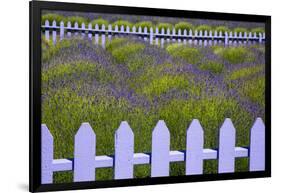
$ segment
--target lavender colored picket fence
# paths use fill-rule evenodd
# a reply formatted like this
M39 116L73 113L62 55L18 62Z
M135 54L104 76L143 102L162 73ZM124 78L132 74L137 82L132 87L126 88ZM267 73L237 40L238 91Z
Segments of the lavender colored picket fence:
M76 21L73 27L69 21L65 26L64 22L61 22L57 25L56 21L53 21L51 25L47 19L44 25L42 25L42 29L45 35L45 38L48 42L50 39L50 35L52 35L52 40L55 44L58 39L60 40L64 39L66 34L67 38L80 35L81 37L86 38L86 37L90 40L94 39L96 44L100 43L104 48L106 41L110 41L112 37L123 37L128 36L139 37L145 41L149 41L150 44L164 46L165 43L176 42L186 44L203 46L220 45L239 45L246 44L265 43L265 33L259 33L259 34L248 32L250 33L245 32L245 33L228 32L224 33L215 31L204 31L180 30L176 31L175 28L166 30L162 29L158 29L157 26L154 31L153 28L147 29L146 26L143 30L140 26L138 29L134 26L132 28L128 27L121 26L121 27L109 25L107 27L104 25L100 26L98 25L92 26L90 23L87 27L83 22L80 27Z
M126 179L133 178L134 165L147 164L151 164L151 177L169 176L169 164L172 162L185 162L185 175L203 174L203 160L207 160L218 159L218 173L231 173L235 171L235 158L249 157L249 171L263 171L265 168L265 126L261 118L257 118L252 127L250 133L250 143L248 147L235 147L236 137L236 131L231 120L227 118L222 125L219 132L219 145L217 149L208 149L204 148L204 132L198 120L194 119L186 131L186 150L170 150L170 133L164 121L160 120L154 129L152 135L152 146L151 153L134 153L134 134L127 122L123 120L115 133L115 151L114 155L96 155L96 135L89 123L83 123L75 135L74 144L74 158L68 159L53 159L54 152L53 137L45 124L42 124L41 129L42 144L41 148L41 184L53 183L53 172L66 171L73 171L74 175L73 182L90 181L95 181L95 168L114 168L114 179Z

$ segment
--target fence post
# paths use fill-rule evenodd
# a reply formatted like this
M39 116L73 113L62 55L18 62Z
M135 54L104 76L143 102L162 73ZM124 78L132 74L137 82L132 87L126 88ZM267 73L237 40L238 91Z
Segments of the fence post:
M97 23L95 26L95 44L98 44L99 42L99 27Z
M102 42L102 48L105 48L105 41L106 43L105 36L105 26L106 25L102 24L102 34L101 38Z
M153 28L151 26L150 31L150 44L153 45Z
M224 122L220 129L219 138L219 146L218 161L219 163L218 168L218 172L221 173L227 173L234 172L235 164L235 138L236 132L231 120L228 117Z
M49 41L49 25L50 25L48 20L45 20L45 37L46 41Z
M250 153L249 157L250 159L250 171L263 171L265 168L265 126L261 118L257 118L252 128L251 127L250 144Z
M70 38L71 36L71 23L69 20L67 23L67 37Z
M52 24L53 30L52 31L52 35L53 43L56 44L56 33L57 35L56 29L57 25L56 27L56 21L54 20Z
M88 25L88 37L91 41L92 39L92 25L90 22Z
M126 121L122 121L118 129L115 133L115 149L114 170L114 179L124 179L133 178L133 165L134 145L134 135L129 125Z
M92 181L95 180L95 166L96 144L96 136L89 123L82 123L82 124L79 129L75 136L74 147L74 182L88 181Z
M168 176L169 176L169 166L170 140L170 134L168 129L164 121L160 120L157 124L153 131L152 136L152 142L151 163L151 177Z
M203 173L203 151L204 139L204 135L202 127L197 119L194 119L190 125L186 132L186 152L185 156L186 162L186 175L201 174Z
M52 183L53 181L53 172L52 168L53 156L53 148L54 150L53 141L53 137L49 130L45 124L42 124L41 127L41 183L44 184Z
M64 38L64 23L62 20L60 23L60 40L63 40Z

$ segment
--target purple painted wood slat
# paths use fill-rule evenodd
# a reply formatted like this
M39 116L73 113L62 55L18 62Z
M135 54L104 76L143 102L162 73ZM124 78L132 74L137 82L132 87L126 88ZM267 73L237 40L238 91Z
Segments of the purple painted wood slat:
M45 37L46 41L49 41L49 29L47 29L49 26L50 25L48 20L46 20L45 23L45 27L47 27L45 30Z
M153 131L152 136L152 143L151 164L151 177L168 176L169 176L169 165L170 159L169 161L170 145L170 134L168 129L164 121L160 120L157 124Z
M52 183L53 181L53 172L52 168L53 156L53 148L54 150L53 141L53 137L49 130L45 124L42 124L41 127L41 183L44 184Z
M114 179L124 179L133 178L133 165L134 145L134 135L129 125L126 121L122 121L118 129L115 133L115 149L114 170Z
M204 133L202 127L197 119L194 119L190 125L186 133L186 175L202 174L203 172L203 153L204 137Z
M257 118L252 128L251 127L250 148L250 156L249 154L250 160L250 171L261 171L265 170L265 126L261 118Z
M221 173L225 173L234 172L235 166L235 138L236 132L231 120L232 119L227 118L224 122L220 129L219 138L219 145L218 164L219 162L218 168L218 172Z
M93 130L89 124L90 123L82 123L82 124L79 129L75 136L74 155L74 182L88 181L92 181L95 180L95 165L96 143L96 136Z

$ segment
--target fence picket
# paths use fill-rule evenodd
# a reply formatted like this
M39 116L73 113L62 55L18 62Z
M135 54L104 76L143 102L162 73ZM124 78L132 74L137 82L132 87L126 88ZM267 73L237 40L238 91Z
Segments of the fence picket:
M54 20L52 24L52 26L54 29L52 31L52 35L53 43L56 44L56 40L57 36L56 38L57 33L56 29L57 25L56 27L56 21Z
M53 175L52 166L54 150L53 141L53 137L49 130L45 124L42 124L41 127L41 183L44 184L52 183L53 181Z
M85 36L85 23L82 23L81 27L82 31L81 30L81 35L84 40Z
M161 48L165 47L164 46L164 37L163 36L165 32L163 27L162 29L161 32L162 37L161 35Z
M67 23L67 38L70 38L71 36L71 29L70 31L71 26L71 22L69 20Z
M133 165L134 145L134 135L129 125L126 121L123 121L120 125L118 129L115 133L115 149L114 170L114 178L117 179L122 179L133 178Z
M164 121L160 120L157 124L153 131L152 136L152 142L151 163L151 177L168 176L169 176L169 165L170 159L169 161L170 145L170 134L168 129Z
M98 33L99 27L97 23L95 26L95 44L98 44L99 42L99 31Z
M49 25L50 25L48 20L46 20L45 23L45 37L46 41L49 41Z
M167 35L166 38L167 43L170 43L170 29L168 27L166 34ZM163 30L163 29L162 28L162 30ZM165 30L164 29L164 31L165 31Z
M185 156L186 160L186 175L201 174L203 173L203 153L204 135L202 127L197 119L194 119L190 125L186 132L186 152Z
M148 32L147 31L147 27L145 27L144 30L144 41L147 41L147 36Z
M187 31L186 28L183 32L183 37L184 35L183 42L185 46L187 43Z
M82 123L82 124L79 129L75 136L74 155L74 182L88 181L92 181L95 180L95 166L96 144L96 136L89 123Z
M181 41L181 37L182 33L181 35L181 29L179 29L178 32L178 42L180 45Z
M92 40L92 24L90 23L88 24L88 28L89 32L88 30L88 36L89 40Z
M158 37L159 31L158 27L156 27L155 32L156 37L155 38L155 43L158 47Z
M74 35L77 36L78 34L78 32L79 26L77 22L75 22L74 27L74 31L75 29Z
M108 41L111 41L112 35L112 25L110 25L112 24L108 25Z
M102 47L105 48L106 41L105 34L105 26L103 23L101 30L102 28L102 33L101 38L102 42L101 43Z
M265 169L265 126L261 118L257 118L252 128L251 127L250 144L250 163L249 168L250 166L250 171L261 171Z
M219 162L218 168L218 172L221 173L225 173L234 172L235 160L235 138L236 132L231 120L228 117L224 122L220 129L219 138L219 158L218 162Z
M64 23L62 20L60 23L60 40L63 40L64 38Z
M188 41L190 45L192 45L193 33L191 29L189 31L189 40Z
M151 26L150 31L150 43L152 46L153 42L153 28Z

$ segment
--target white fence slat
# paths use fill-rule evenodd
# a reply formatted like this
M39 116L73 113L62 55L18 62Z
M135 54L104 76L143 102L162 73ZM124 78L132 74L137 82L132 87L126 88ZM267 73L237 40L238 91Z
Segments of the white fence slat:
M234 34L234 38L233 43L236 47L237 43L237 32L235 30Z
M248 32L244 32L244 42L242 43L247 44L247 38L248 40L247 33Z
M70 38L71 36L71 31L69 30L71 27L71 22L69 20L67 23L67 29L68 27L67 34L67 38Z
M202 127L197 119L194 119L190 125L186 132L186 155L185 153L186 159L186 175L202 174L203 172L203 155L204 135L203 129Z
M152 136L152 142L151 163L151 177L168 176L169 176L169 165L170 159L169 161L170 145L170 134L168 129L164 121L160 120L157 124L153 131Z
M57 32L55 28L57 27L55 19L52 24L52 28L53 26L54 28L52 32L52 35L53 43L56 44L56 40L57 36L56 38Z
M110 25L112 24L108 25L108 41L111 41L112 35L111 36L112 30L112 25Z
M82 23L81 28L82 29L81 34L82 38L85 38L85 23Z
M151 26L150 31L150 43L152 46L153 42L153 28Z
M161 48L164 48L164 37L162 36L161 38ZM165 33L164 28L163 27L161 31L161 35L162 35L166 34Z
M212 31L209 31L209 38L210 36L208 43L209 46L212 46L213 40L213 35Z
M138 30L139 38L139 39L143 38L141 36L142 32L142 28L139 26Z
M148 32L147 31L147 27L145 27L144 30L144 41L147 41L147 36Z
M159 34L159 30L158 27L156 27L155 32L156 37L155 40L155 44L158 45L158 36L157 35Z
M46 41L49 41L49 37L50 39L49 34L49 29L48 28L50 25L48 20L45 20L45 28L46 26L45 31L45 37Z
M181 29L179 29L178 31L178 35L179 39L178 37L178 43L181 43L181 38L180 38L182 34L181 33Z
M88 31L89 29L88 36L89 40L92 40L92 24L90 22L88 25Z
M234 172L235 166L235 139L236 131L233 125L231 120L228 117L224 122L220 129L219 138L219 150L218 157L219 155L218 161L219 165L218 166L218 172L221 173L225 173Z
M187 43L187 32L186 28L183 32L184 39L183 40L184 45L188 44Z
M214 40L214 45L217 45L217 39L218 35L217 31L214 31L213 42Z
M102 40L101 44L104 49L105 47L106 41L105 32L104 34L105 29L105 25L103 24L101 29L102 29L103 32L101 36L101 42Z
M261 118L257 118L252 128L251 127L250 144L250 156L249 154L250 160L250 171L263 171L265 168L265 126Z
M129 125L126 121L122 121L118 129L115 133L115 149L114 170L114 179L124 179L133 178L133 165L134 145L134 135Z
M208 46L207 45L207 41L208 33L206 29L204 32L204 47Z
M168 27L166 34L167 35L166 38L166 42L169 43L170 43L170 33L171 33L169 28ZM163 32L164 35L165 31L163 28L162 31L164 30L164 34Z
M262 43L262 33L259 33L259 43Z
M78 22L75 22L74 25L74 31L75 29L74 35L77 36L78 34L79 27Z
M173 28L172 31L172 41L175 42L177 40L175 38L176 32L175 28Z
M252 32L249 32L248 40L248 44L252 44Z
M219 32L219 37L220 38L218 42L219 44L222 44L223 40L222 39L223 39L223 34L222 31ZM226 40L228 44L228 39ZM224 32L227 33L227 32ZM228 34L227 35L228 35ZM227 36L228 37L228 36Z
M123 37L124 35L125 30L123 25L121 25L120 29L121 35L119 36Z
M95 44L98 44L99 42L99 31L98 33L99 27L97 23L95 26Z
M53 137L49 130L45 124L42 124L41 127L41 183L44 184L52 183L53 181L53 173L52 166L54 150L53 141Z
M64 23L62 20L60 23L60 40L63 40L64 38Z
M242 44L242 32L239 32L239 39L238 43L241 44Z
M117 37L118 37L117 33L118 35L118 29L119 31L118 26L119 25L115 25L115 30L114 28L115 33L114 36Z
M190 38L188 42L189 42L190 46L192 43L193 33L191 29L189 31L189 38Z
M75 136L74 147L74 182L89 181L94 181L95 179L95 166L96 144L96 136L94 132L89 123L82 123L82 124L77 132Z

